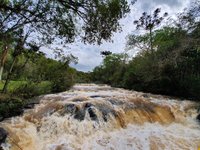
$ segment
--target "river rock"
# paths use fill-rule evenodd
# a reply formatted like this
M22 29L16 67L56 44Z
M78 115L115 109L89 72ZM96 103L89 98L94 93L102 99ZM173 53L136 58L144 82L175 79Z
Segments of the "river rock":
M74 104L68 104L64 106L65 113L70 113L71 115L75 115L74 114L78 109L76 105Z
M106 123L108 121L109 115L111 115L115 117L116 117L116 113L114 109L111 107L107 105L97 104L96 107L102 114L103 119Z
M7 138L8 134L6 130L0 127L0 145L5 142L6 138Z
M35 104L34 103L30 103L26 105L25 104L24 109L32 109L33 108Z
M92 120L97 121L98 119L98 118L95 112L95 106L94 105L90 103L86 103L85 106L85 108L88 112L91 119Z
M72 116L76 119L81 121L84 120L85 116L85 109L82 109L77 106L74 104L66 104L64 107L64 112L63 110L62 114L66 114L66 113L71 115Z
M149 95L146 93L145 92L142 96L145 98L149 98Z
M0 122L4 120L4 117L2 116L0 116Z
M196 118L200 123L200 114L198 114Z
M90 103L86 103L85 106L85 108L88 108L94 106L94 105Z
M85 117L85 110L83 109L78 109L75 113L74 118L80 121L83 121Z
M91 120L97 121L97 118L98 120L96 113L95 115L95 111L94 108L90 107L87 109L87 110L90 116Z
M94 98L98 98L102 96L97 95L93 95L89 97Z

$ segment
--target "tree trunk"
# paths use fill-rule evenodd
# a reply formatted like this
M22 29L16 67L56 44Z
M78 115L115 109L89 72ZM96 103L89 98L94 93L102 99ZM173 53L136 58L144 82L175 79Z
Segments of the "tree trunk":
M5 93L7 92L7 87L10 80L10 76L11 76L14 65L16 61L16 58L18 57L14 57L12 64L6 78L6 81L3 88L2 92Z
M0 81L2 81L3 70L3 66L1 66L0 69Z
M153 48L152 35L152 29L150 29L150 48L152 55L153 53Z
M3 70L5 62L7 57L8 51L8 46L5 44L3 48L3 50L0 62L0 82L2 80Z

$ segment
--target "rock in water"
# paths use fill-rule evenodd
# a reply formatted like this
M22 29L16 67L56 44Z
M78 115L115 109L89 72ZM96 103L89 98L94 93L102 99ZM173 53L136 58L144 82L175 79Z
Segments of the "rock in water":
M4 120L4 117L2 116L0 116L0 122Z
M85 116L85 109L82 109L77 106L74 104L66 104L64 107L63 115L64 114L66 113L69 114L75 118L76 119L81 121L84 120Z
M6 139L8 134L7 131L0 127L0 145L5 142Z
M69 104L65 105L64 109L65 107L65 113L70 113L71 115L75 115L74 114L78 109L75 104Z
M85 108L88 112L91 119L91 120L96 121L97 121L97 115L95 114L95 110L93 109L95 109L94 105L90 103L86 103L85 106Z
M91 107L89 107L88 110L88 112L90 116L91 120L96 121L97 121L97 115L95 113L94 109Z
M200 114L199 115L198 114L196 118L200 123Z

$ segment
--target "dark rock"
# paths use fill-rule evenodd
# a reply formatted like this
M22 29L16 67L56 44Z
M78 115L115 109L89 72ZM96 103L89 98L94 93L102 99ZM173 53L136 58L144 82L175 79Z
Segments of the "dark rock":
M33 108L35 104L33 103L31 103L26 105L25 104L24 109L32 109Z
M103 112L102 111L103 119L106 123L108 120L108 114Z
M68 104L64 106L65 113L69 113L73 115L77 110L78 109L76 105L74 104Z
M89 97L93 98L97 98L102 96L97 95L93 95Z
M0 145L3 143L5 143L5 141L8 135L7 131L0 127Z
M109 115L112 115L116 117L117 115L115 111L112 107L102 104L97 104L95 105L91 103L85 103L85 105L84 106L80 108L75 105L76 104L67 104L65 105L63 113L68 113L76 119L80 121L84 120L85 118L86 111L88 112L89 116L93 121L97 121L99 120L97 115L95 111L96 108L100 113L101 111L103 119L106 123L108 120Z
M98 119L96 114L95 113L95 109L94 111L95 107L94 105L90 103L86 103L85 106L85 107L88 112L91 119L91 120L95 120L94 121Z
M145 98L149 98L149 96L150 95L146 94L141 95Z
M90 103L86 103L85 106L85 108L90 108L88 107L94 106L94 105Z
M198 114L196 118L200 123L200 114Z
M79 109L81 110L77 110L75 113L74 118L80 121L84 120L85 116L85 109Z
M96 114L95 113L94 108L90 107L87 109L90 116L91 120L97 121L98 119Z
M2 116L0 116L0 122L4 120L4 117Z
M102 114L104 121L107 122L108 120L109 115L112 115L116 117L116 113L114 109L113 108L106 105L98 104L96 107Z
M81 121L84 120L85 116L85 109L80 109L74 104L66 104L64 107L64 113L63 111L64 114L67 113L74 117L76 119Z

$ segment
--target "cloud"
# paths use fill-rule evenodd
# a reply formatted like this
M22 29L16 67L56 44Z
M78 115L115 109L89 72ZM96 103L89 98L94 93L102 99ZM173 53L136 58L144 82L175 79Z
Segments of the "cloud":
M154 3L159 4L166 4L170 6L171 7L176 7L182 5L182 1L181 3L182 0L166 0L168 1L164 0L152 0Z
M95 45L86 45L82 43L79 42L79 43L74 44L70 46L71 50L71 52L74 56L78 57L78 64L74 65L75 64L71 64L71 66L81 71L88 72L86 71L91 71L94 67L99 65L100 64L102 60L102 56L100 55L100 51L103 50L99 46Z
M191 0L143 0L139 0L132 6L131 7L131 12L124 19L120 20L122 27L123 32L119 33L114 33L112 39L115 42L103 42L103 44L99 46L97 45L86 45L80 42L77 42L73 44L69 45L71 53L79 58L79 63L76 65L71 65L74 67L79 70L87 72L88 71L92 71L93 68L98 65L102 62L102 56L100 55L100 51L104 50L108 50L114 53L117 53L124 52L125 45L126 41L126 36L131 33L135 30L133 23L134 20L139 18L144 11L148 12L149 13L153 12L157 7L161 8L162 12L168 12L170 17L171 16L175 16L175 14L181 11L187 6L189 6ZM131 0L127 1L131 2Z

